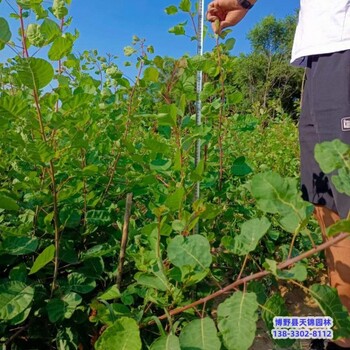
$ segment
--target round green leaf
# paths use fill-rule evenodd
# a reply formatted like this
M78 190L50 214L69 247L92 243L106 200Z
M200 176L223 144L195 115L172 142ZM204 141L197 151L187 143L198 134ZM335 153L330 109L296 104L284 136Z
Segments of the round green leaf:
M180 335L181 350L190 350L194 349L199 350L221 350L221 343L219 339L217 334L217 330L215 324L213 320L207 317L208 318L198 319L191 322L185 326Z
M235 160L231 169L232 174L236 176L245 176L251 173L252 173L252 169L250 167L246 162L246 160L244 156L240 157Z
M7 42L11 39L11 32L8 23L5 19L5 18L0 17L0 50L2 50L5 46Z
M62 321L64 319L65 309L65 303L60 299L51 299L48 303L46 307L46 308L50 322L54 323L58 321Z
M151 346L150 350L182 350L180 347L179 339L175 335L171 334L167 336L164 336L156 340Z
M54 76L54 70L51 64L45 60L40 58L32 58L26 58L21 60L17 66L17 70L18 76L23 85L35 90L38 90L44 87L50 83Z
M273 321L274 317L283 316L289 316L289 313L285 305L284 300L279 294L274 294L267 300L262 311L262 318L270 332L274 327ZM275 341L280 347L285 348L290 348L295 341L294 339L275 339Z
M176 14L178 11L177 7L173 5L169 6L165 9L166 14L171 15Z
M34 295L34 289L30 286L17 281L10 282L4 283L0 285L0 320L11 320L26 310L30 305L33 299Z
M118 285L113 285L100 295L99 294L98 299L105 300L111 300L115 299L120 298L121 294L117 286Z
M88 293L93 290L96 286L96 283L94 279L88 278L82 274L80 273L74 272L68 275L68 283L71 290L82 294Z
M338 294L336 289L326 285L315 284L310 287L311 295L325 315L330 316L333 320L333 329L334 339L341 338L339 337L350 338L350 318L347 310L341 301Z
M251 191L256 200L259 207L262 210L269 213L278 213L281 215L289 215L292 211L297 213L301 208L305 207L305 202L301 199L296 179L290 178L283 178L278 174L274 172L268 172L264 173L258 174L252 178L251 185Z
M190 12L191 8L191 1L189 0L181 0L179 6L180 9L185 12Z
M270 222L266 217L262 217L264 218L258 219L259 218L252 219L243 223L241 230L241 234L236 236L234 240L235 240L234 253L238 255L245 255L255 250L260 240L266 233L270 227Z
M343 165L344 161L344 156L350 149L350 145L346 144L338 139L331 141L327 141L322 143L315 146L315 158L320 165L321 169L327 174L339 168Z
M36 237L20 236L16 236L8 235L3 241L2 246L2 250L8 254L13 255L19 256L20 255L30 254L36 251L37 247L38 247L39 241Z
M141 350L142 346L140 337L139 328L135 320L126 317L122 317L116 321L113 325L103 332L101 336L98 340L95 345L95 350Z
M157 69L153 67L147 67L144 73L144 79L147 81L157 82L159 77L159 73Z
M61 59L66 56L71 52L73 46L73 42L71 38L69 37L59 37L54 40L54 41L48 53L48 58L49 56L50 60L56 61Z
M147 273L138 272L135 276L135 280L136 280L138 284L146 286L149 288L153 288L162 291L166 291L167 289L167 285L166 280L165 280L161 278L163 276L158 276Z
M228 349L243 350L247 350L252 344L255 337L256 327L256 323L258 319L257 311L258 307L257 299L255 293L245 293L238 291L224 302L220 304L217 311L218 315L218 327L222 335L225 345Z
M45 36L46 40L47 43L51 43L57 36L61 35L61 32L59 27L56 22L53 21L47 18L46 17L40 27L40 29L41 33Z
M10 95L11 96L5 96L0 98L0 117L2 116L6 118L14 118L20 116L22 116L28 109L28 105L24 99L22 97Z
M18 210L19 208L19 207L14 199L5 195L5 194L0 193L0 207L1 209L12 210Z
M168 256L173 265L178 266L176 267L190 266L194 269L204 270L210 267L212 261L212 257L210 251L210 245L207 239L200 235L193 235L188 237L178 236L171 240L168 246Z
M71 292L67 294L61 299L51 299L47 304L46 308L50 322L56 322L61 321L66 318L69 319L73 314L77 307L82 301L81 296L76 293Z

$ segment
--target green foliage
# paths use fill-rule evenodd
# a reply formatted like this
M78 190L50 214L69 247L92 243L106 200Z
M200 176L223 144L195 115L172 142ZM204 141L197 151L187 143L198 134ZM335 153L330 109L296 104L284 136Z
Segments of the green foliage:
M9 210L13 210L15 211L19 209L19 207L14 199L10 197L5 195L6 194L0 194L0 208L3 209Z
M56 18L57 17L59 19L63 19L68 13L68 8L67 10L66 4L69 2L66 0L54 0L53 2L52 11Z
M251 111L254 115L264 117L269 124L271 118L276 118L285 117L285 112L296 118L299 112L298 107L301 95L302 78L303 70L290 66L290 56L297 20L297 15L289 16L283 19L277 19L272 15L265 18L260 22L250 31L248 35L253 51L249 54L242 54L234 60L234 71L228 76L228 81L239 88L245 94L245 99L242 101L240 110L244 112Z
M35 273L41 269L54 259L55 251L55 247L54 245L50 245L41 252L34 262L32 267L30 271L29 270L29 275Z
M77 307L82 301L81 296L76 293L69 293L60 298L61 299L55 298L50 300L47 304L46 308L50 322L54 323L62 321L65 319L70 319L75 311Z
M179 6L180 9L185 12L190 12L191 8L191 1L189 0L181 0Z
M266 17L260 22L249 32L248 37L255 52L262 53L267 55L280 54L289 55L291 50L296 25L295 24L296 16L289 16L282 20L278 20L273 16L271 15Z
M283 299L280 294L274 294L267 300L264 306L262 314L262 318L264 321L269 331L275 328L273 322L274 317L286 316L290 316ZM283 348L290 348L296 340L292 339L275 339L276 343Z
M300 281L304 281L307 277L307 271L305 266L300 263L298 263L294 266L291 268L287 270L278 270L276 261L270 260L271 259L266 259L264 264L262 265L266 268L265 269L269 271L278 278L283 279L292 279Z
M43 88L49 84L53 78L54 72L52 65L47 61L43 59L31 57L32 58L27 58L21 59L16 68L19 80L27 87L34 90L38 90Z
M173 5L170 6L165 9L166 14L171 15L176 14L178 11L177 7Z
M259 174L254 176L251 183L251 189L253 196L257 199L257 204L261 210L267 213L279 214L281 218L279 221L282 227L287 231L293 233L297 233L304 227L307 222L308 217L312 214L312 206L311 206L302 200L297 189L296 179L288 178L283 178L277 173L270 172Z
M0 320L5 321L9 321L13 324L17 324L16 319L30 307L34 297L34 289L30 286L18 281L12 281L4 283L0 286ZM22 317L21 319L22 323L24 320ZM25 315L28 316L28 314Z
M218 306L218 326L223 338L225 346L229 350L243 350L247 349L252 345L256 331L257 311L258 306L255 293L248 293L236 292L234 295Z
M268 230L270 226L270 222L267 218L263 217L262 219L252 219L243 223L241 230L241 234L236 236L235 239L234 253L238 255L245 255L255 250L257 245L261 238L265 235Z
M5 18L0 17L0 50L2 50L5 46L7 42L11 39L11 32L8 23Z
M349 182L350 170L350 146L337 139L336 140L325 142L321 144L316 145L315 150L315 157L319 164L322 170L327 174L336 171L336 175L332 175L331 179L335 186L337 190L341 193L345 193L346 195L350 195L350 186Z
M189 350L195 348L199 350L221 350L221 343L217 335L217 332L215 324L213 320L209 318L200 318L202 319L195 320L186 325L182 331L180 335L180 340L181 350Z
M50 60L57 61L68 55L71 51L73 46L73 41L71 37L69 36L62 37L64 36L55 39L48 53L48 58L49 56Z
M151 347L150 350L181 350L179 340L175 335L169 334L171 335L161 337L154 342Z
M189 266L194 269L205 270L211 265L212 259L210 252L210 244L209 246L208 241L205 237L198 235L193 235L188 237L177 236L169 242L168 249L168 255L169 259L175 266L180 267Z
M25 44L23 50L0 66L0 266L2 273L0 291L0 342L9 341L13 349L40 348L75 349L79 347L101 349L220 349L222 342L227 349L247 350L254 340L259 303L272 312L262 315L269 326L272 313L285 312L281 300L272 298L266 281L250 283L244 292L239 291L218 306L218 319L210 319L211 305L206 303L199 319L191 308L178 319L170 315L171 310L185 306L220 289L236 276L253 274L264 263L275 278L305 280L307 260L286 271L278 271L277 263L285 253L291 235L306 234L312 208L301 200L297 183L298 155L296 125L279 110L274 120L261 113L248 114L241 108L249 102L241 81L230 82L237 72L237 60L228 55L235 43L228 30L221 35L224 41L203 56L174 58L154 56L154 47L135 35L124 51L125 56L135 58L138 79L132 83L121 71L114 56L101 57L96 50L77 54L73 48L79 33L69 31L68 0L55 0L50 5L40 0L22 0L16 2L24 11L7 19L0 19L0 48L8 44L13 48ZM190 33L188 26L196 16L194 3L186 0L167 8L166 13L187 16L191 21L183 21L170 30L177 35ZM205 82L201 95L203 124L197 127L195 119L197 69L203 71ZM130 192L133 196L126 249L122 250L122 243L126 198ZM15 20L25 22L25 31L19 30L20 40L12 46L9 25L15 27ZM202 146L202 161L194 168L194 145L200 139ZM201 198L194 202L192 194L198 180L201 184ZM328 303L328 294L316 292L321 303ZM121 253L125 261L122 275L118 269ZM166 314L166 327L155 317ZM332 230L344 229L348 224L344 221ZM21 337L12 337L20 327ZM121 283L116 284L116 277L121 275ZM245 257L245 269L239 265Z
M314 284L311 288L311 294L314 299L318 304L324 314L330 316L333 320L333 339L337 339L341 337L345 337L346 338L350 336L350 318L349 314L347 310L342 304L337 293L336 289L325 285Z
M350 232L350 221L347 219L343 220L340 220L331 226L327 229L327 235L330 236L336 235L336 234L344 232Z
M135 320L128 318L123 317L118 320L104 332L97 342L95 346L96 350L117 350L121 349L126 350L141 350L141 341L137 324Z

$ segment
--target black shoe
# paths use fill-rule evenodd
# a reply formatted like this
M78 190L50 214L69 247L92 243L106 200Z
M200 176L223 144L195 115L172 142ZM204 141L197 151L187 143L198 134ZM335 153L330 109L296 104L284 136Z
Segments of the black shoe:
M324 346L324 342L323 339L313 339L312 341L311 339L309 350L325 350Z
M350 348L348 347L343 347L339 346L332 342L329 342L326 348L326 350L350 350Z

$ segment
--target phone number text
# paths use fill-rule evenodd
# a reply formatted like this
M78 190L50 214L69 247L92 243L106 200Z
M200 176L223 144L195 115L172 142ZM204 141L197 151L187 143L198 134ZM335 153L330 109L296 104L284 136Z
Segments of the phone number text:
M295 329L272 329L271 334L273 339L333 339L333 331L330 329L297 329L293 328Z

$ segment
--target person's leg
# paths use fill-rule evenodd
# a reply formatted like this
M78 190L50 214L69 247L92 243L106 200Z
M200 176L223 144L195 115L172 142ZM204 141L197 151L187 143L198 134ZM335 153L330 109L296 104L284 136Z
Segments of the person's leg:
M350 311L350 257L349 259L350 251L350 239L346 239L325 250L325 252L328 271L329 282L331 286L337 289L340 298L344 306ZM319 206L315 206L315 215L321 229L324 239L327 241L326 228L330 226L339 220L339 215L333 211L325 207ZM350 339L335 341L336 344L343 347L350 347Z
M303 198L316 205L315 214L326 240L326 228L341 218L346 218L350 208L350 197L337 192L332 183L330 178L323 173L314 158L314 150L315 144L325 141L330 141L336 138L340 139L344 142L350 144L350 130L342 128L342 119L350 117L350 51L326 55L321 55L310 57L301 115L299 126L301 153L301 174ZM325 251L328 266L330 285L336 288L343 304L350 310L350 240L346 240ZM344 339L336 342L339 346L350 348L350 339Z

